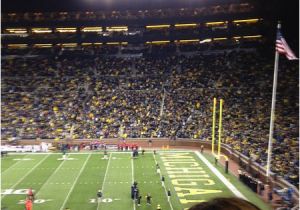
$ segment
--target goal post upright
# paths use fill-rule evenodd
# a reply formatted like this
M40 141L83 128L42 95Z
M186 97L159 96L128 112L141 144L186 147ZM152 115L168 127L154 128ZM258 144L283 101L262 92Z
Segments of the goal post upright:
M214 150L215 136L215 126L216 110L216 98L214 98L213 101L213 114L212 125L213 123L212 128L212 154L214 154Z

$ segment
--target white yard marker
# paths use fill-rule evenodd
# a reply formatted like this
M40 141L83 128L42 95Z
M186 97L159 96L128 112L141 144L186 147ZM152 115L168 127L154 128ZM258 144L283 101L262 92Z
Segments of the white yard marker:
M18 184L22 182L27 176L39 166L49 155L46 156L41 160L30 170L20 179L19 178L18 182L17 182L12 186L8 188L12 189L15 188ZM3 195L1 198L1 201L5 196L7 195Z
M165 184L163 185L165 193L168 199L168 195L167 190L165 186ZM168 202L170 206L171 210L173 210L173 208L172 204L170 200L168 200ZM154 153L153 156L154 159L156 165L157 163ZM160 180L161 182L161 179Z
M213 173L214 174L225 184L228 188L229 189L233 192L233 194L240 198L247 200L245 196L231 183L212 165L199 151L196 151L195 153L209 168Z
M87 159L86 159L82 167L81 168L81 169L78 174L74 182L73 183L73 184L64 201L60 209L61 210L63 210L64 207L75 186L75 185L77 182L87 163L89 159L91 156L91 155L90 153Z
M133 158L131 158L131 162L132 174L132 184L134 181L134 169ZM135 201L134 199L133 202L133 209L136 210Z
M110 152L109 157L106 169L103 181L101 191L103 195L105 181L106 181L107 174L110 162L112 156L112 152L111 154ZM97 210L98 210L100 202L98 202L97 206Z

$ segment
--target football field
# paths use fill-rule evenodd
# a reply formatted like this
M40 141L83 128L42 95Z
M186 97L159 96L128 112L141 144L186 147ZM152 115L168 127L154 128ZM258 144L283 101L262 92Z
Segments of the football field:
M57 153L47 154L11 154L2 158L1 171L1 183L2 187L1 196L1 206L11 210L23 210L27 189L32 188L35 194L33 210L62 210L68 207L72 210L94 210L98 209L113 210L117 209L128 210L145 210L156 209L159 203L162 210L181 210L186 209L196 203L204 201L214 197L227 196L238 196L249 200L265 210L270 209L268 205L262 202L255 193L239 182L237 178L229 174L223 174L224 167L213 165L213 157L190 151L162 151L155 154L147 151L144 155L140 154L138 158L133 159L130 152L108 152L108 159L103 159L103 153L70 153L67 160L62 160L62 155ZM131 199L131 184L137 180L139 190L142 197L140 206ZM102 202L97 202L96 192L100 189L104 192ZM147 205L145 197L149 192L153 200L151 205ZM168 201L167 190L171 191L170 201ZM156 162L160 167L160 174L156 169ZM161 182L161 176L165 176L165 183Z

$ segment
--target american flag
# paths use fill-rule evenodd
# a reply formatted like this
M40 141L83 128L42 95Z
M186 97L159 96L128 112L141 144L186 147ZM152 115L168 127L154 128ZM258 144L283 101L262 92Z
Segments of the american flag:
M285 56L286 56L288 60L296 60L298 59L292 51L285 40L281 33L279 29L278 29L277 33L276 44L276 51L281 54L285 54Z

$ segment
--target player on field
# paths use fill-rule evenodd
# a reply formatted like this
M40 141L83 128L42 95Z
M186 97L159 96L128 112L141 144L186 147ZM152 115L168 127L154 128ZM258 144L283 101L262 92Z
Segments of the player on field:
M157 205L157 210L161 210L160 204Z
M146 199L147 205L151 205L151 202L152 198L149 192L146 197Z
M157 162L156 167L157 174L160 174L160 167L158 163Z
M170 202L171 192L169 188L167 192L168 202Z
M63 152L62 159L65 160L67 159L66 150L63 150Z
M141 205L141 201L142 197L140 194L139 197L137 199L137 205L140 206Z
M163 174L161 178L162 186L163 188L165 185L165 178Z
M25 206L26 210L32 210L33 203L31 199L26 199L25 204Z
M103 196L103 194L101 190L98 190L97 195L97 199L99 204L100 203Z
M34 198L34 195L32 189L33 188L29 188L27 193L28 199L32 200L33 202Z
M104 158L102 159L108 159L108 153L106 149L104 151Z
M131 187L131 199L134 200L134 192L135 188L134 183Z

